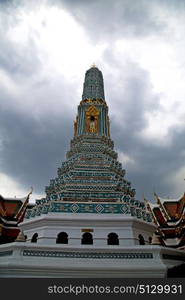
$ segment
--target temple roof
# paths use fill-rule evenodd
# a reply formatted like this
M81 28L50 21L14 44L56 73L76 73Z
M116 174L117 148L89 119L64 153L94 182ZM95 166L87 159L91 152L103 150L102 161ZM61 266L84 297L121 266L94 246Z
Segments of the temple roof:
M21 221L25 211L26 207L28 203L31 192L25 197L21 198L14 198L8 197L10 198L4 198L1 194L0 197L0 217L2 217L4 219L12 221L17 220L17 222Z
M184 215L185 207L185 194L182 196L176 199L171 199L159 197L157 194L154 194L157 201L157 204L154 204L149 201L147 201L148 208L152 211L155 216L155 212L159 209L163 215L167 222L168 221L175 222L179 220Z
M160 197L156 194L155 195L155 196L159 205L163 211L166 216L168 220L174 221L180 219L182 215L185 208L185 194L176 199L167 199Z
M165 245L168 246L182 246L184 243L184 233L185 211L185 194L184 194L180 197L176 199L173 199L163 198L159 196L155 193L154 195L158 203L154 204L149 201L145 199L147 207L151 214L155 223L158 227L158 229L164 240Z

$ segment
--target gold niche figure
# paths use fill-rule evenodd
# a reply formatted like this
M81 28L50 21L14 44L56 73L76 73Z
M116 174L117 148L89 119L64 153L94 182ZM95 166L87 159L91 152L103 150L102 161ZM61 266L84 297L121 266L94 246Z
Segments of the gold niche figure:
M96 133L98 132L98 125L99 113L100 113L98 109L94 106L89 106L91 107L87 110L86 115L86 130L87 132Z
M95 132L96 130L95 122L95 118L96 117L92 116L90 118L90 127L89 125L90 132Z

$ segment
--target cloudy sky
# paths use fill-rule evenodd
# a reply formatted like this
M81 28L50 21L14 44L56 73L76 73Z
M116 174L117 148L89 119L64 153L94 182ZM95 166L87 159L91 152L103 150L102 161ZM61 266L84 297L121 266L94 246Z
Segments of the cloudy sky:
M119 159L126 171L126 177L137 191L136 198L142 200L143 194L152 201L154 191L163 197L178 198L185 190L185 49L185 0L176 0L74 0L41 0L17 1L0 1L0 193L4 196L20 197L25 196L33 185L34 191L31 201L43 195L45 187L51 178L56 177L57 169L65 159L65 155L73 135L73 123L81 97L85 72L94 61L103 73L104 79L106 100L108 104L111 121L111 136L115 143L115 148L119 155Z

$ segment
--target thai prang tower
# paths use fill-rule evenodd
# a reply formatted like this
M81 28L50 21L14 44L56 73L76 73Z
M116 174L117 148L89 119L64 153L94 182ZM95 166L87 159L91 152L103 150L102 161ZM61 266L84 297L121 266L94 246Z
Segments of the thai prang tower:
M58 170L57 178L51 180L46 189L46 197L36 201L35 207L28 209L25 219L20 225L22 234L15 243L1 246L0 271L5 277L117 277L164 277L169 266L177 265L177 259L181 263L182 253L177 250L151 245L151 239L156 227L152 222L151 215L146 208L145 203L135 199L135 190L131 187L131 183L125 179L125 171L117 159L117 154L114 150L114 145L110 135L110 125L108 113L108 107L105 100L103 78L101 71L94 65L85 74L82 99L79 105L76 119L74 123L74 134L66 160ZM177 257L170 262L170 257ZM28 239L24 240L23 232Z
M117 154L114 150L114 144L110 137L110 125L108 113L108 107L105 100L104 93L104 86L102 73L97 67L93 66L86 72L83 90L82 100L78 108L78 113L74 125L74 137L71 143L70 151L67 154L67 159L58 170L58 177L51 181L49 186L46 189L47 201L52 200L57 200L77 202L91 201L92 202L127 202L132 199L134 201L135 190L131 188L131 183L124 179L125 172L117 159ZM139 203L139 207L143 208L142 203Z

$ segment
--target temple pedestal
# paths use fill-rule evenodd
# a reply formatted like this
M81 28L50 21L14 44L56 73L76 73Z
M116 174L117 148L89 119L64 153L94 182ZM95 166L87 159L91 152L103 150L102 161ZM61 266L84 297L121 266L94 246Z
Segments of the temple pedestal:
M66 278L111 278L115 277L128 278L163 278L167 276L168 269L181 264L185 259L185 254L181 251L175 250L170 248L166 248L158 246L142 246L122 247L118 246L102 247L97 247L93 249L91 245L84 245L84 247L71 247L64 245L40 245L28 243L21 243L15 242L8 244L2 245L0 249L0 277L7 278L29 277Z

